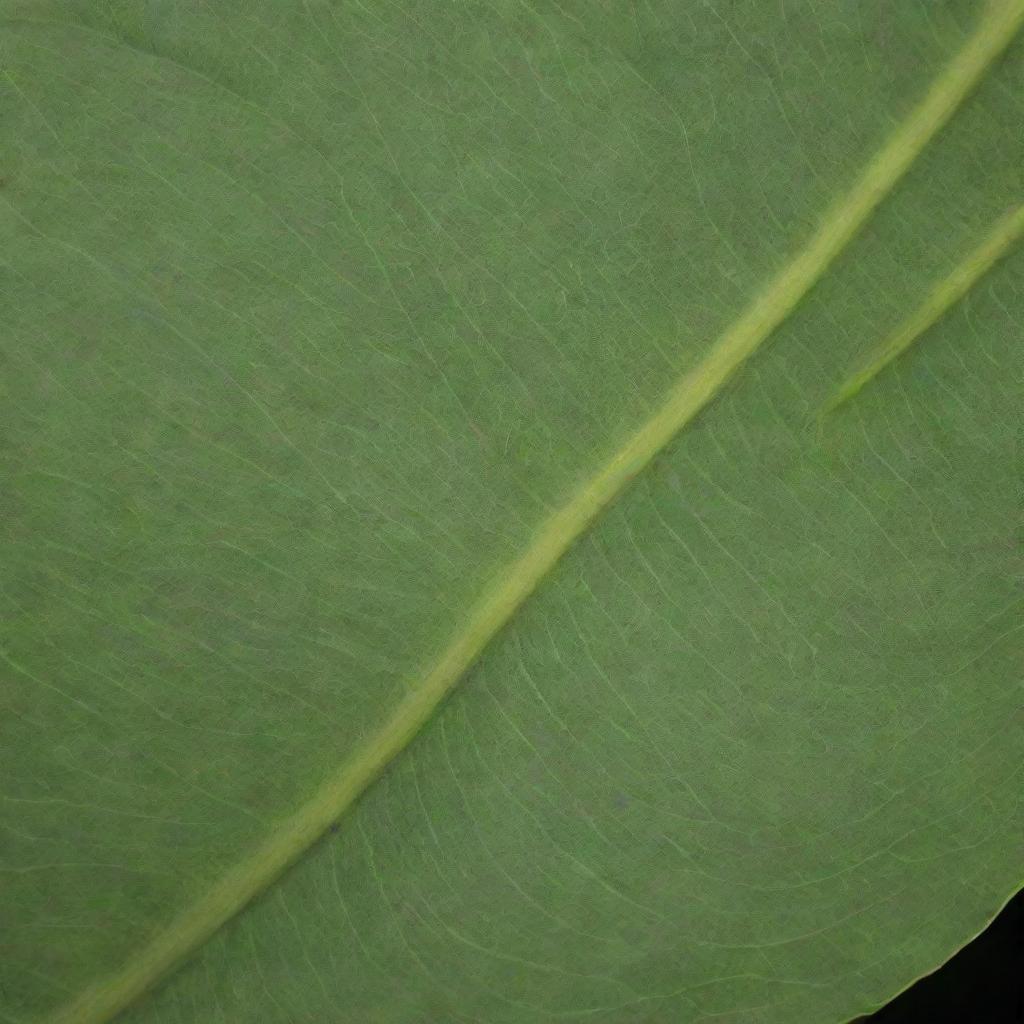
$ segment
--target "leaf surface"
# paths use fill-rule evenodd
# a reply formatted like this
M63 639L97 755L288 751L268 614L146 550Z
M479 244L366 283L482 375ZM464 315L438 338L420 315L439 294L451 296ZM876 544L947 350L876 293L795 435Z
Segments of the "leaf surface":
M0 4L3 344L2 791L0 1020L261 1022L839 1021L879 1004L977 933L1019 883L1021 820L1019 461L1022 292L1017 228L1024 184L1022 3L552 4L48 4Z

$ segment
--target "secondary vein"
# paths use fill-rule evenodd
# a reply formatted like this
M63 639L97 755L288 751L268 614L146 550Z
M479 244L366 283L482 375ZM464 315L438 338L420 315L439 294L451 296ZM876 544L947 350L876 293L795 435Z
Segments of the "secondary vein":
M984 240L929 292L922 305L897 327L862 368L853 373L838 389L822 410L822 415L828 414L855 396L865 385L902 354L976 284L1024 235L1024 203L998 219Z
M862 170L847 192L827 209L811 238L711 347L707 355L669 390L665 402L537 532L524 553L487 589L426 674L419 678L383 725L259 846L158 933L113 975L86 988L51 1017L51 1024L104 1024L141 997L259 895L324 834L411 741L438 706L562 556L630 482L722 388L734 372L766 341L829 267L933 137L942 128L1024 23L1024 0L998 0L987 7L975 31L932 84L927 93Z

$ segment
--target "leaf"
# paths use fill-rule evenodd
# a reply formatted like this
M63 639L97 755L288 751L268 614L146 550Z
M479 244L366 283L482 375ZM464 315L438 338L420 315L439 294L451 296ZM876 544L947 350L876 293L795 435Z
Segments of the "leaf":
M976 934L1020 883L1019 416L1024 59L1024 2L597 3L95 3L4 0L0 57L3 301L2 809L0 1019L16 1022L484 1022L839 1021L879 1005Z

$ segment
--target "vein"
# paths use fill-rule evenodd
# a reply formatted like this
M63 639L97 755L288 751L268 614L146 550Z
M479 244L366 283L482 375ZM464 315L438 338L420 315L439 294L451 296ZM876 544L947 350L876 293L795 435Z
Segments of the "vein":
M929 292L921 306L896 328L861 369L852 374L839 388L822 410L823 415L832 412L851 399L887 366L904 353L982 278L1024 235L1024 202L998 219L986 237L975 249Z
M114 974L89 986L56 1013L49 1024L103 1024L137 1000L264 891L326 832L420 731L437 707L593 521L721 390L734 373L767 340L835 260L937 132L944 126L1024 23L1024 0L1003 0L988 6L977 28L928 89L927 93L871 158L846 193L827 208L810 240L776 275L731 326L713 343L706 356L670 388L662 406L560 507L540 527L522 554L507 566L484 593L426 673L410 683L408 692L381 727L322 783L312 796L209 889L161 930Z

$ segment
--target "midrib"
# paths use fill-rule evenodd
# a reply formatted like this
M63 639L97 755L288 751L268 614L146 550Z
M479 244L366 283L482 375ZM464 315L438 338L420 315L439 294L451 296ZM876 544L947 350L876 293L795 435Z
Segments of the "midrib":
M418 680L382 727L256 850L229 870L205 895L184 910L116 973L84 990L51 1018L51 1024L102 1024L135 1002L278 878L351 806L421 729L432 713L562 556L588 528L598 515L721 389L736 369L764 343L826 270L970 92L1024 22L1024 0L998 0L988 6L975 32L933 83L928 92L863 169L849 191L827 209L815 234L713 345L701 362L674 384L661 408L631 436L568 502L543 523L524 553L487 589L430 669Z

